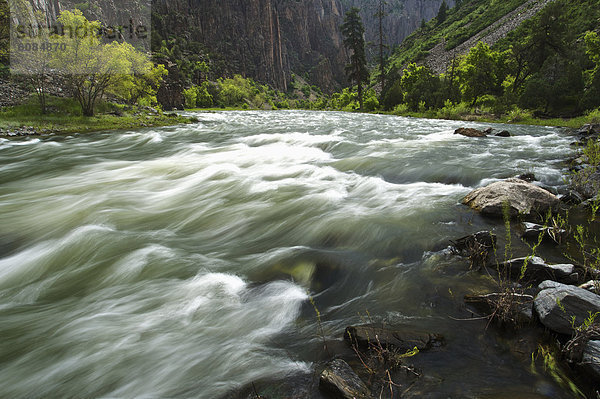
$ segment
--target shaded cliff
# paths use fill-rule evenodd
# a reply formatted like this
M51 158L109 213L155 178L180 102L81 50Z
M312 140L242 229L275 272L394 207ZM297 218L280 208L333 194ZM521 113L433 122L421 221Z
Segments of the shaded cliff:
M228 73L239 73L286 90L292 71L307 77L310 82L330 91L345 83L343 68L346 61L346 53L342 43L339 28L343 18L339 0L311 0L300 2L293 0L157 0L153 2L154 23L153 27L162 38L183 37L189 41L200 42L211 52L226 60Z

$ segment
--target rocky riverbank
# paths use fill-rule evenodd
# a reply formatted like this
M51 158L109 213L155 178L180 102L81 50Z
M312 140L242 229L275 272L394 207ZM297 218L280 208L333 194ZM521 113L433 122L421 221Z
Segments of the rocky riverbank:
M475 320L485 320L490 334L508 335L510 346L527 361L527 357L543 356L555 380L569 385L573 376L577 378L579 387L572 385L570 389L576 394L597 395L600 387L600 323L595 319L600 312L600 272L584 257L580 263L571 253L569 244L581 239L578 228L568 221L569 213L586 214L593 224L590 208L598 191L598 186L594 180L581 184L576 173L597 174L597 167L585 152L582 156L570 161L571 181L569 191L558 194L547 190L535 181L535 176L529 174L492 183L468 194L463 200L463 204L497 222L499 232L512 226L531 251L529 255L517 257L507 256L511 253L510 240L501 248L493 231L483 231L451 240L449 249L452 253L465 259L465 269L491 277L496 281L497 291L475 292L464 297L465 323ZM285 397L339 398L420 397L430 395L436 383L435 377L413 366L411 359L425 351L443 351L447 343L443 336L431 331L417 331L410 325L387 325L369 318L367 323L347 327L343 335L345 346L332 342L325 342L328 360L316 365L314 378L306 377L303 383L313 386ZM588 125L573 133L577 143L587 143L589 139L597 140L600 125ZM565 253L565 263L554 263L546 260L545 251ZM231 397L268 398L254 387L252 392ZM485 132L467 131L467 137L485 137ZM313 393L318 385L320 394Z

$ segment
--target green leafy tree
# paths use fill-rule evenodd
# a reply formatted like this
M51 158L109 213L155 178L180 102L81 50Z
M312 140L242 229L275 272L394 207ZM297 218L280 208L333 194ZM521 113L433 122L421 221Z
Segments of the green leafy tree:
M75 32L85 32L85 34L67 34L53 37L53 41L62 46L63 50L54 52L51 61L51 66L63 72L66 76L72 89L75 99L79 102L84 116L94 116L96 102L108 91L112 88L120 92L119 85L127 83L129 90L123 89L132 93L131 87L136 85L136 79L127 77L137 73L143 76L147 74L152 75L152 63L148 60L144 60L137 50L128 43L115 43L103 44L97 34L101 27L99 21L88 21L79 10L72 11L63 11L58 18L58 22L63 26ZM157 80L164 73L160 70L155 70L153 75Z
M412 62L404 71L403 75L400 82L400 86L404 94L404 102L408 105L410 109L415 111L421 108L430 108L436 106L436 98L439 98L440 81L439 77L432 72L427 66L419 66Z
M464 98L470 101L475 105L479 97L486 94L490 94L495 95L502 94L502 84L507 76L506 58L506 54L493 51L485 42L480 42L461 60L459 68L459 80Z
M115 78L106 91L116 95L130 104L151 105L155 104L157 101L156 95L159 87L164 77L168 75L167 69L161 64L157 65L153 65L146 55L134 49L128 44L122 44L125 50L123 55L131 65L131 73L127 74L122 74Z
M587 32L585 36L586 49L586 53L594 64L594 68L584 71L585 83L586 85L583 99L585 107L591 108L600 105L600 36L595 32Z
M346 67L346 71L349 81L356 82L358 89L359 108L363 110L363 84L368 82L369 76L365 53L364 28L359 12L359 8L353 7L345 14L344 22L341 26L341 31L344 37L344 46L351 52L350 59L350 63Z

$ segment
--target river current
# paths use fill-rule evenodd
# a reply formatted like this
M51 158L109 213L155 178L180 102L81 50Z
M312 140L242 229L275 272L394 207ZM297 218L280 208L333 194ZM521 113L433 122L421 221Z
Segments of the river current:
M311 375L316 365L327 359L315 310L319 310L325 339L339 346L344 327L371 319L389 324L405 324L443 334L447 345L431 353L422 352L411 360L431 378L429 397L473 397L516 392L544 397L570 397L547 374L535 373L481 322L455 320L469 317L462 303L463 295L475 289L493 289L491 278L468 269L468 262L446 251L450 240L488 228L503 236L503 224L483 218L459 203L473 188L530 171L546 186L563 190L564 159L573 151L564 130L549 127L511 126L328 112L289 111L249 112L193 113L200 121L193 125L0 141L0 398L222 398L254 382L277 381ZM509 129L514 137L469 138L453 134L456 127Z

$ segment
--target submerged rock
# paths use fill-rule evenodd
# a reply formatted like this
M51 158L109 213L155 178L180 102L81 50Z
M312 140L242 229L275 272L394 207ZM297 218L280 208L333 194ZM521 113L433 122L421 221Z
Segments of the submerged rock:
M365 325L351 326L347 327L344 336L351 344L361 348L367 349L373 347L377 347L380 345L385 348L395 348L402 351L407 351L416 348L420 350L424 350L443 345L443 338L441 335L407 328L391 327L383 327L370 324Z
M491 249L496 245L496 235L488 231L481 231L471 235L459 238L455 241L451 241L454 252L455 252L462 256L470 256L474 248L481 247Z
M568 284L577 282L579 276L576 272L575 266L571 264L547 264L541 257L525 257L512 259L499 264L500 272L506 274L508 278L515 280L522 279L524 282L538 284L546 280L550 280ZM527 263L524 270L523 269L526 261Z
M493 183L487 186L476 189L467 195L462 202L467 205L483 214L493 216L503 216L503 204L507 202L509 215L514 217L520 214L525 215L529 215L535 212L543 212L550 208L554 207L558 204L559 200L556 196L545 190L537 186L520 179L515 178L511 178L506 180Z
M504 130L500 132L495 135L495 136L500 137L510 137L512 136L511 133L505 130Z
M468 257L471 263L470 267L478 269L485 265L491 252L496 244L496 235L487 231L482 231L471 235L460 238L455 241L451 241L452 245L452 251L457 254L464 257Z
M369 390L365 384L345 361L341 359L335 359L328 363L325 369L320 376L319 387L322 391L332 395L333 398L350 399L362 399L373 398Z
M542 324L552 331L563 334L571 334L573 331L573 326L578 327L589 317L590 313L600 312L600 296L581 288L552 281L545 281L539 285L540 291L534 301L534 308Z
M459 134L468 137L485 137L487 136L485 131L477 130L479 129L469 128L460 128L455 130L454 134Z

